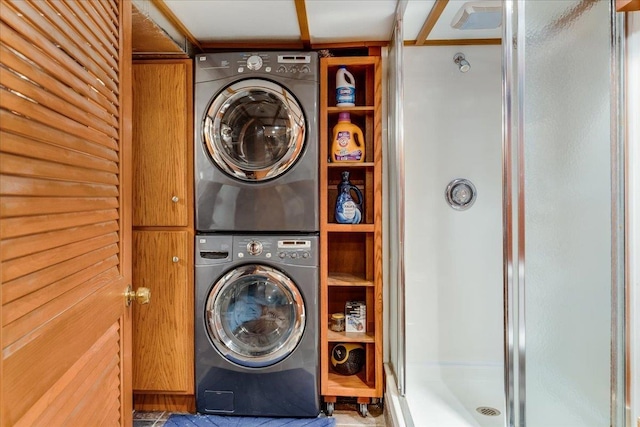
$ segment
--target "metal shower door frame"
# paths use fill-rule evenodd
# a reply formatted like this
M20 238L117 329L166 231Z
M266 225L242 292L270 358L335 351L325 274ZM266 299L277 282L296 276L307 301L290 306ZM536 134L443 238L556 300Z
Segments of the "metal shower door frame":
M506 427L526 427L526 321L525 304L526 280L525 173L525 138L524 127L527 118L525 110L526 24L524 0L504 0L503 5L503 173L503 264L505 326L504 333L506 416ZM611 268L611 317L612 321L611 340L611 410L610 417L611 425L616 427L631 426L632 420L626 407L630 377L625 374L625 355L627 344L625 338L625 209L625 137L623 127L624 111L624 18L615 11L615 0L608 0L611 23L611 126Z

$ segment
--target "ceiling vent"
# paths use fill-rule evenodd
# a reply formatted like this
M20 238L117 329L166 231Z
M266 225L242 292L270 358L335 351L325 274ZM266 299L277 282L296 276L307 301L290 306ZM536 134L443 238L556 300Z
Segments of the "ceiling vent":
M451 27L462 30L481 30L496 29L501 25L502 19L502 1L478 1L464 3L451 22Z

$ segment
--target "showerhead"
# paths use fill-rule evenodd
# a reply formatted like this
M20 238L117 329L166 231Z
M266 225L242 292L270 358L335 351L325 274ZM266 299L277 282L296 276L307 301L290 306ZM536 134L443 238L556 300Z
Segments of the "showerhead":
M471 67L469 62L465 59L465 55L462 53L456 53L453 59L456 64L458 65L459 69L460 72L465 73L469 71Z

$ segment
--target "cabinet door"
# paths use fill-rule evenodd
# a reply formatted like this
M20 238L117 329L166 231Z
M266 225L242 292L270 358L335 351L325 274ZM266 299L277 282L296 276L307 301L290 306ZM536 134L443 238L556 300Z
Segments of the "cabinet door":
M133 391L157 391L189 394L193 392L193 301L192 248L193 236L190 231L133 231L133 288L146 287L151 290L151 302L147 305L138 305L134 306L133 321L134 326L133 337Z
M133 71L133 217L133 226L189 226L188 208L190 200L189 182L192 146L191 130L192 126L191 102L192 92L191 63L187 61L181 61L157 63L141 61L134 64Z

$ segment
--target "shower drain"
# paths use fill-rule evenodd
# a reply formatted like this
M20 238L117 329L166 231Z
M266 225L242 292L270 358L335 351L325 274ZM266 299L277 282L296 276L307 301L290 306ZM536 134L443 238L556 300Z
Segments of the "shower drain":
M500 411L494 408L488 407L480 407L476 408L476 411L483 415L488 416L497 416L501 414Z

